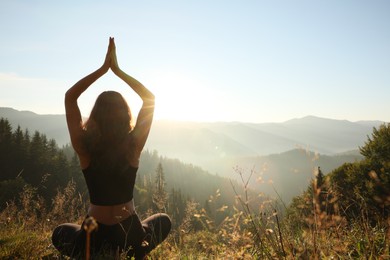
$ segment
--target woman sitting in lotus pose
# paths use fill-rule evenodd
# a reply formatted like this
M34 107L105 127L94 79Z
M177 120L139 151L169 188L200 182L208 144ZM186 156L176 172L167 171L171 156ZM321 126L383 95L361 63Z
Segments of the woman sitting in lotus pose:
M108 49L104 63L99 69L80 80L66 92L65 99L66 118L72 145L78 156L83 174L88 188L90 199L90 205L86 219L96 221L97 228L92 231L85 228L85 222L81 225L66 223L58 226L54 231L52 237L53 244L62 254L74 257L83 257L87 250L92 256L105 253L127 252L128 256L133 256L137 259L141 259L166 238L171 228L171 222L168 216L162 213L151 216L142 222L136 214L133 197L133 191L141 153L150 131L154 110L154 95L138 81L125 73L118 67L114 39L110 37ZM129 106L121 95L114 91L105 91L99 95L87 121L83 123L77 99L89 86L106 73L110 69L139 95L143 102L134 127L132 127L132 118ZM89 241L86 249L86 242L87 238Z

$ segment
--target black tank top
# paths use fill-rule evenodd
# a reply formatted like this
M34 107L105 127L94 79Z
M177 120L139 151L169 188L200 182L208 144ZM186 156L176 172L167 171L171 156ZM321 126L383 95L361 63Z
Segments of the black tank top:
M133 192L135 183L136 175L138 168L127 165L123 167L108 167L98 163L92 163L85 169L82 171L86 182L90 197L90 202L95 205L108 206L116 205L125 203L133 199Z

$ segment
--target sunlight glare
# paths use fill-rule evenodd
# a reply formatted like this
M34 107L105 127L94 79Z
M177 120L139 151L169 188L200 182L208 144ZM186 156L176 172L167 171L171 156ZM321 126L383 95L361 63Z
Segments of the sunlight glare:
M156 119L164 119L186 121L210 121L215 120L216 116L213 110L214 106L213 103L213 95L209 89L206 96L206 92L207 84L204 83L199 79L193 76L187 75L180 71L168 70L151 72L147 81L147 83L156 96L156 110L155 115Z

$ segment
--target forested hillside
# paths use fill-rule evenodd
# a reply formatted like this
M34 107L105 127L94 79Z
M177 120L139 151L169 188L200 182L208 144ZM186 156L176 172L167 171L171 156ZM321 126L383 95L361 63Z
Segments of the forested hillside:
M257 182L267 182L255 175L253 171L238 167L234 170L241 182L237 183L206 172L195 166L161 156L155 151L146 151L142 157L134 194L138 212L142 218L154 212L166 212L172 217L173 229L166 242L151 253L149 259L192 259L318 259L322 258L385 259L390 255L389 209L390 205L389 181L390 125L381 125L360 149L362 160L345 164L325 176L319 167L317 174L301 196L295 197L289 207L280 201L270 199L249 189L254 178ZM51 245L50 237L54 226L64 222L81 222L85 216L88 200L84 183L77 161L69 145L59 149L54 140L49 140L43 134L17 128L13 129L7 119L0 119L0 253L0 259L22 259L31 258L31 251L35 252L34 257L48 259L62 258ZM295 160L304 160L312 166L313 158L318 160L318 155L309 152L303 159L298 155L305 150L288 152ZM282 164L285 169L296 166L289 161ZM328 160L324 157L321 162L326 167ZM293 175L288 181L292 182L299 178ZM115 258L127 259L121 254ZM266 172L266 165L262 170Z
M390 222L390 132L390 124L384 124L374 129L372 134L359 150L364 159L351 163L346 163L335 169L329 175L324 175L321 169L319 168L316 176L306 190L299 196L295 197L292 204L288 210L289 214L289 218L299 225L303 225L305 221L303 217L313 214L318 214L318 217L327 217L336 215L340 216L345 220L352 222L358 219L366 221L373 226L380 224L386 224L388 230ZM315 208L312 207L315 202Z
M177 178L169 178L177 167L171 167L173 160L167 158L178 159L198 174L188 174L193 178L198 178L204 170L214 175L225 177L239 181L240 177L235 170L238 166L248 172L254 171L254 177L251 182L251 188L271 196L275 196L275 188L286 203L305 189L313 175L316 168L321 167L326 174L345 163L353 162L362 158L358 152L358 147L363 145L367 135L372 131L372 127L381 124L377 121L361 122L351 122L344 120L334 120L309 116L303 118L295 119L280 123L268 123L260 124L233 122L201 123L161 121L155 121L146 145L149 155L154 156L154 151L158 151L157 157L165 160L164 170L166 171L168 188L175 184ZM69 140L64 115L40 115L26 111L20 111L10 108L0 108L0 116L6 117L14 129L19 125L30 130L32 135L37 129L49 139L54 138L61 147L65 145L63 152L71 159L74 151L68 146ZM151 163L141 165L140 174L153 172L157 166L155 160ZM205 197L205 192L191 192L196 195ZM349 151L357 151L353 153L344 153ZM145 172L143 167L148 168ZM206 183L211 185L212 181Z
M30 111L19 111L11 108L5 107L0 107L0 118L7 118L7 119L13 128L17 128L17 126L21 126L22 129L28 129L32 132L37 131L46 135L48 139L53 139L61 146L69 143L70 138L67 129L65 115L40 115Z
M88 196L84 180L79 165L72 148L68 146L59 149L54 139L47 140L47 136L36 131L32 135L27 129L23 130L19 127L13 130L7 119L1 118L0 123L0 209L4 208L9 201L16 198L27 185L35 189L38 195L42 197L48 207L60 188L64 188L71 182L75 183L77 192L86 202ZM234 193L229 179L210 174L198 167L188 164L184 164L178 160L159 156L157 151L145 151L142 155L134 194L138 208L141 213L155 206L153 200L155 189L156 174L162 174L165 181L162 192L166 193L167 199L164 206L168 212L179 211L183 218L186 202L191 200L203 206L207 203L208 199L218 191L219 197L217 206L227 205L231 209L234 202ZM180 222L181 218L175 221Z
M302 148L300 149L295 149L281 153L264 156L250 157L242 157L231 159L221 159L215 162L216 165L224 165L218 168L228 174L231 178L238 179L239 176L235 173L234 168L239 167L248 171L253 171L253 177L250 183L251 187L257 191L262 192L270 196L275 197L275 190L278 192L284 202L288 204L294 196L298 195L305 190L307 186L315 176L315 170L320 166L324 173L328 173L337 168L345 163L352 163L361 160L363 157L356 151L331 156L317 153ZM214 168L210 167L212 172Z

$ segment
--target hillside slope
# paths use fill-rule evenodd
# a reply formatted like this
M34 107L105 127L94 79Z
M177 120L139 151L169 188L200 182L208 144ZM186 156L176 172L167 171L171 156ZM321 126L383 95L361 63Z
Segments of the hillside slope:
M230 178L237 179L238 177L233 168L237 166L262 172L267 169L262 178L268 182L271 178L275 187L253 183L260 190L274 194L274 188L280 192L284 199L288 200L305 188L314 171L318 166L322 167L324 174L346 162L352 162L359 159L358 153L349 151L357 151L359 147L363 145L373 128L378 126L383 122L377 121L365 121L353 122L308 116L303 118L294 119L281 123L265 123L261 124L232 122L199 123L191 122L155 121L145 148L150 151L157 150L160 155L169 158L176 158L185 163L196 165L214 174ZM0 108L0 117L6 117L15 128L19 124L23 129L28 128L31 132L37 130L56 140L60 146L69 143L69 138L64 115L40 115L27 111L18 111L11 108ZM320 154L315 156L310 150Z

